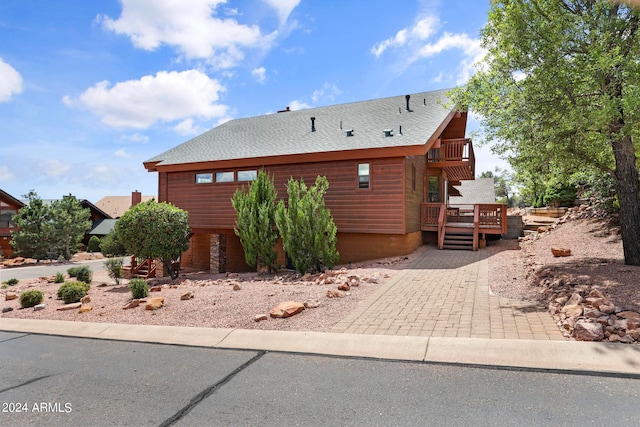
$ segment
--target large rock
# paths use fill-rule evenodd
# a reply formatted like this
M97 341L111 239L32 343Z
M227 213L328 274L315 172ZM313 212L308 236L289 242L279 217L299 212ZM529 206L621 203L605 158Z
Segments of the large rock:
M91 297L89 295L85 295L81 300L80 302L83 304L87 304L91 302Z
M575 324L574 335L575 339L579 341L600 341L604 339L604 327L599 323L592 323L584 320L580 320Z
M623 311L616 314L618 317L628 319L636 319L640 320L640 313L632 311Z
M87 312L92 311L93 307L91 306L84 306L79 308L78 313L81 314Z
M565 248L561 248L553 247L552 246L551 251L554 257L566 257L571 256L571 249Z
M286 318L292 316L301 312L305 309L304 304L297 302L291 301L287 301L279 304L275 307L270 310L270 316L276 318Z
M180 298L182 300L188 300L194 298L194 294L192 291L188 291L188 292L182 294Z
M562 308L561 312L567 316L568 317L576 317L581 316L583 312L583 308L581 305L577 304L568 304Z
M6 313L14 310L12 309L14 308L7 306L2 308L2 313Z
M583 302L583 298L577 293L573 293L569 299L566 303L566 305L577 305L582 303Z
M138 307L143 301L139 299L135 299L131 301L124 306L123 305L123 309L129 309Z
M18 294L13 292L8 292L5 296L5 301L13 300L18 298Z
M80 308L82 304L81 302L76 302L78 303L73 303L67 304L61 307L57 308L57 311L64 311L76 309Z
M156 310L161 308L164 304L164 297L155 297L148 300L145 307L146 310Z

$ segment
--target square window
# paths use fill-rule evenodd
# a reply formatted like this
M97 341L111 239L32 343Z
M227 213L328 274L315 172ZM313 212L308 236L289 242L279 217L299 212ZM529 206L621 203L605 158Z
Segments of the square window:
M253 181L257 179L257 170L247 170L243 171L238 171L237 174L237 180L240 181Z
M216 172L216 183L233 182L234 180L234 173L233 171L229 171L227 172Z
M212 183L213 181L213 174L211 173L197 173L195 176L195 180L196 184L201 184Z
M370 188L370 163L362 163L358 165L358 188L362 189L366 189Z

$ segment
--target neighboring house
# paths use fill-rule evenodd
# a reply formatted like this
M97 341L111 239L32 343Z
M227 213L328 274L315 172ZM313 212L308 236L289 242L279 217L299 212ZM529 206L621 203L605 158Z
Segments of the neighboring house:
M458 185L454 186L460 196L450 195L449 202L450 206L465 209L472 209L475 204L492 204L496 202L495 185L494 178L479 178L474 180L463 181Z
M133 191L131 196L106 196L99 200L95 205L100 209L108 214L110 218L117 219L121 217L127 210L139 203L148 201L154 198L154 196L143 196L139 191Z
M92 225L90 229L86 231L85 236L82 241L85 246L88 245L89 240L92 236L96 236L100 238L104 237L107 234L115 227L116 219L112 219L110 215L102 210L92 203L85 199L80 202L82 207L90 209L91 214L90 218Z
M18 229L12 218L24 205L24 203L0 189L0 254L6 258L12 257L14 250L10 243L11 241L12 232Z
M255 178L259 169L263 168L273 177L280 198L286 198L286 182L291 177L313 184L317 175L325 175L330 183L325 199L338 229L338 248L341 263L345 263L410 253L426 241L435 241L444 248L443 237L454 228L447 224L447 203L450 192L462 181L474 179L475 160L471 140L465 138L467 114L449 106L446 89L353 103L232 120L144 162L147 171L159 173L158 200L170 202L187 211L193 233L189 250L182 257L184 265L217 272L228 270L248 270L240 242L233 230L236 214L230 202L233 192ZM481 223L472 217L469 225L457 220L455 229L466 228L471 234L470 248L476 249Z

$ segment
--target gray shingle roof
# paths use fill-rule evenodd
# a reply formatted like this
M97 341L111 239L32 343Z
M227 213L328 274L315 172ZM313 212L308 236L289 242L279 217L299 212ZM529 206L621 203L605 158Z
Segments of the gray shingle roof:
M411 112L407 112L405 95L352 103L238 119L227 122L146 161L150 163L158 162L159 166L166 165L276 156L363 149L424 145L454 108L444 108L448 103L447 90L411 94L410 101ZM393 129L393 137L385 137L383 129ZM315 132L311 132L311 117L315 117ZM345 130L353 129L353 136L347 138Z
M460 191L461 196L450 196L449 201L451 206L482 204L491 204L496 203L496 199L494 182L494 178L477 178L479 179L461 181L460 185L453 186Z
M114 229L117 219L108 219L104 218L106 219L101 219L95 222L90 230L85 233L91 235L100 235L98 236L106 235Z

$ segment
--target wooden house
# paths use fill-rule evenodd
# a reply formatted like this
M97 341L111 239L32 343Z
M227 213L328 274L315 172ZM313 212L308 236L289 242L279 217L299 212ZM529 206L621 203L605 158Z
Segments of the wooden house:
M437 242L440 248L447 246L446 234L456 232L455 245L476 249L483 232L502 233L507 212L499 205L479 205L471 207L470 211L447 209L447 200L457 183L474 178L475 161L471 139L465 138L467 113L450 106L446 89L360 102L295 111L284 110L276 114L231 120L143 163L149 172L158 172L158 200L170 202L187 211L193 234L189 251L182 256L183 265L217 272L247 270L241 245L233 230L237 215L230 203L234 191L254 179L262 167L273 177L280 198L286 198L286 182L291 177L312 185L318 175L326 176L330 185L325 200L338 228L338 249L341 263L408 254L427 241Z
M0 254L5 258L9 258L13 256L14 250L10 243L11 241L12 232L17 230L17 227L12 218L24 206L23 202L10 195L4 191L0 189Z

